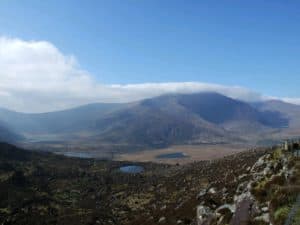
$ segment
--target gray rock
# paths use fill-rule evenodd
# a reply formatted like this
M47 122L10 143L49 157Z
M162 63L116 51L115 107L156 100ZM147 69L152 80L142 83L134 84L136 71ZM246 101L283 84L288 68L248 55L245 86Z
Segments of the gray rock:
M208 207L201 205L197 207L197 224L199 225L210 224L209 221L212 221L216 216L216 214Z
M207 193L206 189L202 189L204 190L201 190L197 196L197 200L198 199L202 197Z
M234 207L236 207L233 203L232 205L228 204L223 204L225 205L222 205L216 209L216 211L217 213L223 210L224 209L229 209L233 214L235 212L236 208Z
M160 208L160 210L164 210L168 207L165 205L164 205Z
M222 190L222 192L223 194L227 192L227 188L225 186Z
M270 223L269 214L270 213L265 213L262 215L254 218L255 221L263 221L267 223Z
M213 194L214 194L216 193L216 189L212 187L212 189L211 187L208 191L208 193Z
M165 217L161 217L158 222L159 223L165 223L166 222L166 218Z

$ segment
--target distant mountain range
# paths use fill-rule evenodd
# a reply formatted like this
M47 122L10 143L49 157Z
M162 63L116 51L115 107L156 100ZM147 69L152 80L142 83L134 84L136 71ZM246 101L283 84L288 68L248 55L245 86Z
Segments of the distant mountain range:
M226 143L248 143L255 144L274 139L283 138L289 136L300 136L300 106L272 100L258 103L248 103L237 100L215 93L199 93L195 94L184 94L166 95L128 104L92 104L64 111L35 114L20 113L0 108L0 139L10 141L33 141L46 142L53 141L91 143L103 145L122 146L129 146L139 148L156 148L179 144L200 144L207 143L211 144ZM19 137L24 137L24 140Z

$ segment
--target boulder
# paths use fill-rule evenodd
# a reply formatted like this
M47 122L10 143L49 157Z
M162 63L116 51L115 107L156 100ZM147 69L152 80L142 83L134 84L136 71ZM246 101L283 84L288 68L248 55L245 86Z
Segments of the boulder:
M160 220L159 218L158 223L165 223L166 221L166 217L160 217Z
M197 225L208 225L212 223L212 221L216 219L216 214L208 207L201 205L197 207Z

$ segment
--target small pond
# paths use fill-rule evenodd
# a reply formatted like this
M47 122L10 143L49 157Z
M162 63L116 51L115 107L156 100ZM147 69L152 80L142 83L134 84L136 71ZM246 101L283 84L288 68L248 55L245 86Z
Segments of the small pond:
M296 149L298 150L294 150L293 154L294 154L295 157L300 157L300 149Z
M90 153L80 152L66 152L62 153L62 154L68 157L72 157L83 158L93 158L92 155L88 154Z
M187 155L182 152L176 152L174 153L170 153L157 155L156 158L159 159L173 159L180 158L184 158L188 157Z
M137 173L141 173L145 170L144 169L142 166L134 165L125 165L127 166L123 166L119 168L121 172L128 173L133 173L131 174Z

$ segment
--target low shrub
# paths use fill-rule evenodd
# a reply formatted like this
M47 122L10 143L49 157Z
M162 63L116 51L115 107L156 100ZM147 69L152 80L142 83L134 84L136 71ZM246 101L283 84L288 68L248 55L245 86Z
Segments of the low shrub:
M274 222L279 225L280 224L284 224L284 222L286 219L288 215L291 208L288 206L284 206L279 208L275 211L274 216Z

